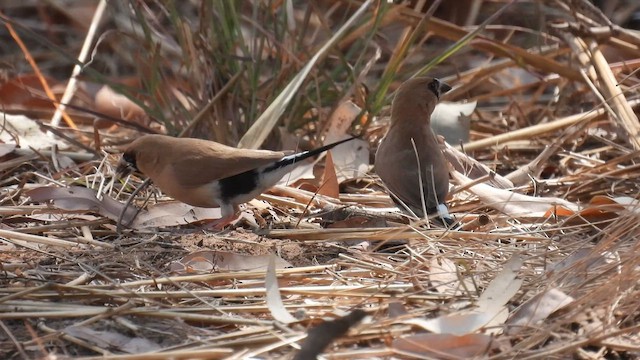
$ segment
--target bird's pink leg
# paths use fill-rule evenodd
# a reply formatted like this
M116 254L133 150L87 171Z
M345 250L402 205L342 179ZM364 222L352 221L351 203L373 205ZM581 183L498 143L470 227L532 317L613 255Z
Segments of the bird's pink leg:
M222 231L226 226L230 224L237 219L237 215L239 211L239 207L236 205L222 205L221 208L222 213L222 217L214 220L206 225L205 229L206 228L217 231Z
M224 230L225 227L230 224L237 218L234 213L234 215L225 217L218 219L212 221L207 227L211 229L216 231L220 231Z

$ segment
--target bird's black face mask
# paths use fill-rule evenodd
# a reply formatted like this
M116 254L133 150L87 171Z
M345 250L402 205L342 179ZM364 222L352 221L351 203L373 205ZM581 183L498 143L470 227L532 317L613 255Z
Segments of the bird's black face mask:
M134 153L130 153L124 152L116 170L117 173L124 175L126 175L134 171L139 171L136 161L136 157Z
M428 85L429 90L433 92L439 100L441 95L446 93L452 89L453 88L449 85L443 82L438 79L433 79Z

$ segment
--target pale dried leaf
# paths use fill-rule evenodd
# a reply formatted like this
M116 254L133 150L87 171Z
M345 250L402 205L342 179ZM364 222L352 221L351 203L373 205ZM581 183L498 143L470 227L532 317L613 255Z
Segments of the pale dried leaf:
M111 331L102 330L102 331L95 330L82 326L69 326L64 329L64 332L74 337L84 340L101 348L110 349L117 349L123 352L131 354L135 354L156 351L162 348L161 346L145 338L131 337Z
M511 259L506 263L502 271L491 281L486 289L481 295L477 303L477 309L472 311L479 312L490 315L491 320L484 325L484 327L492 328L487 332L493 334L501 333L502 329L498 327L504 324L508 318L509 312L506 306L508 302L518 291L522 285L523 280L515 278L524 263L519 255L513 255Z
M278 181L277 185L281 185L286 186L294 183L299 180L310 179L315 179L314 171L315 163L309 162L303 164L296 167L282 178Z
M32 148L37 150L49 148L55 144L60 149L64 149L68 148L68 144L52 136L47 136L45 131L42 130L37 122L23 115L13 115L0 113L0 128L4 129L0 133L0 141L12 144L16 143L17 137L17 144L22 148Z
M605 256L593 248L579 249L565 258L549 266L545 275L549 278L553 279L554 284L565 286L575 285L584 282L592 275L596 268L606 263Z
M267 306L273 318L277 321L287 324L298 321L297 319L291 315L284 305L279 288L276 273L276 254L270 254L265 278L266 296L266 300Z
M431 116L431 126L435 133L443 136L448 143L455 144L465 143L469 141L470 125L470 120L469 116L475 111L477 101L463 103L447 102L441 102L437 104Z
M206 208L196 207L176 201L169 201L155 204L148 207L147 211L141 211L131 225L132 228L139 229L158 227L167 227L183 225L206 220L218 219L222 217L220 208Z
M453 295L460 294L463 290L459 281L458 273L456 264L450 259L443 257L433 257L430 262L429 267L429 280L431 284L439 293L444 294Z
M356 139L340 145L330 151L332 155L336 170L338 182L364 176L367 172L369 168L369 146L368 142L360 139ZM332 114L329 120L329 125L325 133L324 144L333 143L351 137L348 133L352 123L361 112L361 108L351 101L346 101L339 105Z
M481 295L477 303L477 308L471 311L441 316L437 318L427 320L419 319L410 319L403 322L403 323L416 325L435 333L463 335L477 330L483 327L496 326L504 323L508 316L508 311L505 305L515 294L520 288L522 281L515 278L522 265L522 261L519 256L515 255L505 264L504 269L495 277Z
M327 144L343 139L350 129L353 122L362 110L362 109L350 100L342 103L333 111L329 118L324 138L324 143Z
M339 182L349 179L364 177L367 173L370 167L369 158L369 145L367 141L359 139L355 139L342 144L329 151L332 153L332 154L337 176Z
M511 316L507 322L509 326L509 333L512 334L516 333L526 326L536 326L540 321L544 320L555 311L572 303L575 299L556 288L551 288L535 295L516 310Z
M2 143L1 145L0 143L0 157L2 157L13 152L16 147L16 145L14 144L6 144Z
M149 121L145 111L138 105L122 94L115 92L109 85L103 85L97 92L95 95L95 107L97 111L116 118L120 118L145 124Z
M97 199L97 194L95 190L82 187L73 186L68 188L52 187L42 187L31 190L27 193L33 202L45 202L52 201L55 207L65 210L74 211L89 211L98 213L112 220L117 221L125 205L106 195L102 195L102 199ZM125 223L129 222L136 213L136 209L132 206L128 207L123 219Z
M469 187L467 190L478 197L483 204L494 209L513 217L546 217L556 213L556 211L568 210L571 212L575 212L579 211L579 206L573 203L563 199L555 197L549 197L541 198L525 195L502 189L498 189L485 184L476 184ZM452 171L453 178L462 186L470 183L471 179L456 171Z
M508 179L516 185L523 185L531 181L531 178L538 178L546 165L549 158L556 153L559 147L560 146L548 146L533 160L516 170L506 175L505 178Z
M512 256L510 260L505 264L503 269L489 284L482 294L481 294L477 303L477 311L498 313L507 303L517 292L520 288L523 282L521 279L515 279L523 264L521 257L517 254Z

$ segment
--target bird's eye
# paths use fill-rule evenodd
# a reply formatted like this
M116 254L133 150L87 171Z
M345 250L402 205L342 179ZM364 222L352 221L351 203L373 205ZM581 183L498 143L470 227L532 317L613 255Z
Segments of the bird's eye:
M122 159L129 164L134 167L137 167L136 161L136 157L134 153L132 152L126 152L122 154Z
M438 80L435 80L435 79L429 83L428 86L429 90L431 90L438 98L439 96L439 84Z

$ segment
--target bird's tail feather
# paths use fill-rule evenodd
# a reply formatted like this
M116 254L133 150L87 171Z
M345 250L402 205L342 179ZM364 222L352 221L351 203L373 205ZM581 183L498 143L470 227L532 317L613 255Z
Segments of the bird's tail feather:
M344 143L355 139L360 137L355 136L328 144L318 148L307 151L286 156L285 157L264 169L265 172L269 172L289 166L304 160L311 157L315 156L329 150L339 145Z

